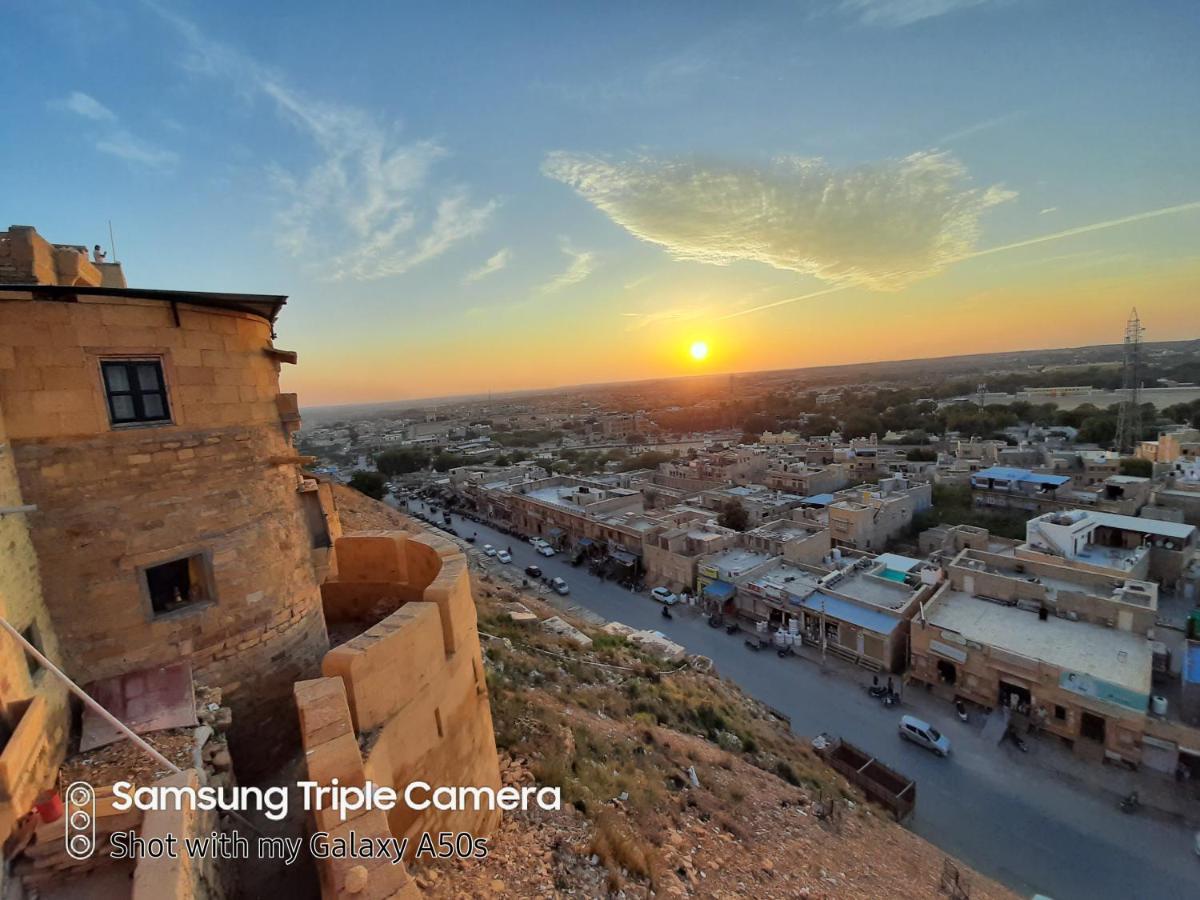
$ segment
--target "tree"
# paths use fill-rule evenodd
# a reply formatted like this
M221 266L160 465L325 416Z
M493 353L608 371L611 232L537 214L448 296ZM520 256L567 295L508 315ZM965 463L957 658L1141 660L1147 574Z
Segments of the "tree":
M401 448L384 451L375 457L375 463L378 470L388 477L419 471L428 465L430 457L428 452L417 448Z
M717 523L723 527L739 531L745 531L749 524L749 514L740 500L731 498L722 505Z
M385 480L380 473L361 470L355 470L352 474L349 484L350 487L376 500L382 500L387 491Z
M1146 459L1129 457L1120 460L1120 474L1127 476L1150 478L1153 474L1153 465L1152 461Z
M439 472L445 472L452 468L463 465L464 458L456 454L445 451L441 451L434 457L432 465L434 469Z
M905 460L917 462L925 462L936 461L938 456L937 452L933 449L928 447L915 447L907 451Z

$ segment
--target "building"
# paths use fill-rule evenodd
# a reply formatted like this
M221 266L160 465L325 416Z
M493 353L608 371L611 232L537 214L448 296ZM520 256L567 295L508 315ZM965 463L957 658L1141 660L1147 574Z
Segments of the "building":
M1021 497L1047 497L1053 499L1059 491L1067 488L1071 483L1070 476L1036 473L1027 469L993 466L974 473L970 477L970 484L975 491ZM986 502L982 505L1008 505L1005 503L994 503Z
M1153 627L1157 604L1157 586L1151 582L1084 571L1066 565L1017 559L966 549L947 568L947 582L922 606L911 627L911 675L950 699L959 697L989 708L1009 709L1064 740L1090 742L1111 757L1135 763L1140 762L1152 682L1153 648L1145 633Z
M697 566L699 559L733 547L740 543L742 536L739 532L719 526L709 521L710 513L692 509L686 521L679 513L671 517L678 523L661 527L655 532L646 536L642 550L647 582L654 586L664 585L676 590L694 590L697 583Z
M924 482L913 482L898 476L882 479L877 485L866 485L837 492L826 508L831 537L835 545L871 551L883 549L910 526L915 514L932 506L932 485Z
M186 689L217 689L232 712L231 759L243 781L266 776L304 749L310 778L324 784L366 776L389 785L431 774L445 784L498 785L499 774L465 556L443 539L404 533L342 535L332 487L304 471L290 440L299 425L296 397L278 392L279 367L297 357L273 345L273 327L285 297L130 289L118 270L92 267L81 248L49 244L28 227L0 233L0 613L22 636L81 686L106 679L149 694L167 669L190 673ZM74 742L64 686L5 635L0 650L0 841L59 778L59 765ZM379 813L349 823L362 834L406 836L422 828L488 831L495 817L441 813L387 820ZM416 890L404 867L384 863L366 873L372 897ZM321 864L324 896L352 893L345 860ZM61 826L49 823L37 843L61 845ZM206 825L194 816L173 831L181 840ZM182 862L168 873L174 885L197 875ZM90 877L90 870L66 864L63 877ZM53 870L36 862L39 887Z
M745 544L748 549L781 558L788 562L817 565L830 560L831 543L829 529L815 522L792 519L780 519L765 524L745 534Z
M14 228L0 237L7 251L6 284L0 285L0 399L13 465L24 502L37 508L25 516L41 573L45 609L68 671L82 684L186 658L197 681L222 689L235 714L234 749L254 747L243 770L252 775L252 759L268 764L297 743L289 698L293 681L314 670L328 647L318 588L328 569L332 525L319 491L300 472L290 436L299 426L296 396L279 392L279 368L296 356L273 345L273 327L285 297L130 289L116 270L94 271L81 252L51 246L31 229Z
M806 496L839 490L847 485L849 480L845 467L840 464L815 467L811 467L805 462L786 462L780 461L774 463L767 469L764 480L767 487L783 492Z
M908 622L920 602L932 594L941 574L936 568L924 566L921 561L888 553L879 556L837 557L831 570L795 564L776 558L736 578L736 611L741 615L796 635L807 644L818 647L879 671L898 672L904 668L907 649Z
M729 503L739 504L746 511L750 527L756 527L766 522L786 517L792 509L798 507L804 501L802 496L775 491L761 484L725 486L702 492L699 497L701 505L706 509L719 513Z
M1135 457L1157 463L1170 464L1182 460L1193 460L1200 459L1200 430L1190 428L1160 433L1157 441L1141 441L1135 449Z
M1026 526L1026 542L1015 549L1016 557L1035 560L1060 561L1078 569L1142 580L1153 579L1168 588L1182 583L1196 555L1197 527L1187 524L1087 510L1073 510L1057 513L1047 513L1030 520Z

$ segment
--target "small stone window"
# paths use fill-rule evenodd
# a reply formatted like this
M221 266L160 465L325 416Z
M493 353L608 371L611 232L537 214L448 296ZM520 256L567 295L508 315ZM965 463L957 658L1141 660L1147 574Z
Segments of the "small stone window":
M211 578L205 555L198 554L147 567L143 571L153 616L157 617L212 602Z
M1061 721L1065 721L1067 717L1067 712L1066 708L1060 705L1055 705L1054 710L1054 719Z
M111 420L114 425L169 422L170 415L161 360L151 359L147 360L105 360L101 362L104 383Z

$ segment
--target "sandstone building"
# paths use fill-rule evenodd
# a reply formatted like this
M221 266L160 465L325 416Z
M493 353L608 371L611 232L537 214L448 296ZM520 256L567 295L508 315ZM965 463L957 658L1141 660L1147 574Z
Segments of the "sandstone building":
M296 396L279 392L279 369L297 356L274 346L274 325L285 297L128 288L119 264L92 264L83 247L49 244L31 228L15 226L0 234L0 614L80 685L187 660L196 682L219 690L234 714L231 748L240 779L248 781L333 736L330 728L313 732L322 696L338 696L356 733L376 729L375 750L361 758L352 732L355 765L377 780L441 779L448 784L488 785L498 783L498 767L465 559L455 546L405 535L343 536L330 488L303 472L291 438L300 423ZM0 840L50 786L70 745L70 709L62 684L30 662L14 640L0 634ZM418 822L398 820L381 826L408 833ZM391 896L378 878L365 896ZM326 871L324 889L334 895L343 890ZM492 819L464 822L484 831ZM342 770L312 771L317 781ZM306 730L301 742L297 701ZM408 890L406 875L391 887Z
M312 550L330 539L310 507L289 436L299 423L295 396L278 392L279 365L295 357L272 346L273 324L285 299L280 297L128 289L121 278L96 271L81 253L52 247L30 229L11 229L0 242L6 284L0 285L0 399L11 457L24 501L38 509L25 515L40 568L47 614L68 671L81 683L187 658L198 680L221 688L243 726L234 734L241 744L252 738L255 751L246 766L275 759L294 739L287 727L292 682L314 670L328 646L319 598L323 559Z

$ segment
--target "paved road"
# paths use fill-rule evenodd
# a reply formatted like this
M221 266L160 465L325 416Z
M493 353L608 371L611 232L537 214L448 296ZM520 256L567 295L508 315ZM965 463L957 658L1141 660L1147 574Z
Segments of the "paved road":
M982 740L978 723L962 724L942 704L910 691L904 705L942 729L953 742L954 753L944 760L896 737L899 712L884 708L864 692L865 672L859 682L832 667L826 674L812 661L747 651L741 638L709 627L702 618L682 611L668 622L655 602L568 565L563 556L541 557L528 544L454 515L452 524L461 536L478 533L477 549L485 543L512 549L514 570L535 563L548 575L562 575L572 590L567 600L604 618L659 631L696 653L713 658L718 672L758 699L790 716L796 734L807 736L826 731L841 735L918 781L917 813L905 824L932 843L1022 894L1044 893L1055 900L1200 897L1200 860L1193 854L1189 831L1144 816L1121 814L1113 801L1067 784L1039 768L1008 745L999 747Z

